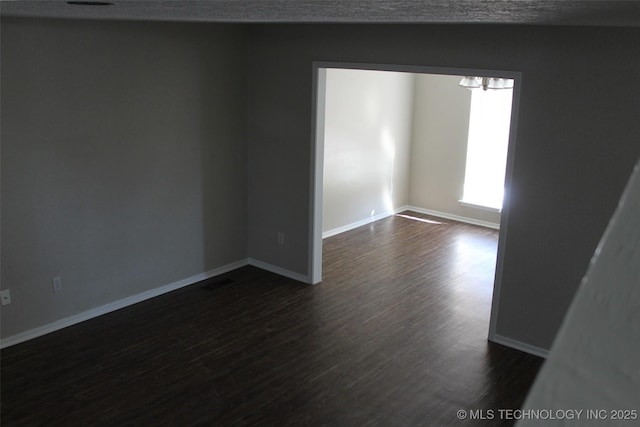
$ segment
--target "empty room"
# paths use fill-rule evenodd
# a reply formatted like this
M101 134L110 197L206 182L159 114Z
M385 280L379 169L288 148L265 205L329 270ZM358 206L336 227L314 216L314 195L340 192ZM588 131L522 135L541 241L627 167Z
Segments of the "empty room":
M598 374L546 395L545 383L569 373L556 359L567 353L572 323L606 325L607 311L587 321L580 317L580 297L591 282L586 274L609 231L640 153L640 80L632 78L640 72L640 7L632 2L461 1L456 9L443 2L392 2L132 1L83 2L19 0L1 3L0 242L1 425L511 425L521 421L511 410L532 407L551 409L542 396L577 398L572 408L634 410L632 397L615 406L606 396L586 393L602 379L610 390L638 389L637 373L618 379L612 360L595 366ZM472 77L515 77L513 144L506 160L504 205L499 213L481 209L477 221L499 223L499 231L455 221L475 209L454 199L450 218L432 216L447 211L445 204L427 206L411 187L442 189L448 183L429 174L450 164L437 158L408 171L420 184L389 180L401 168L380 168L375 188L387 191L376 207L364 202L358 215L323 225L322 179L327 163L318 143L319 117L321 69L337 64L367 64L397 72L401 66L427 70L474 70ZM494 255L465 252L465 238L438 231L455 227L476 231ZM624 312L623 303L638 300L622 290L623 277L616 274L606 286L612 312ZM401 137L391 132L378 138L383 151L411 164L413 156L395 144ZM638 329L635 317L608 335L609 343ZM611 346L617 356L634 360L638 345ZM599 342L603 329L585 327L585 343ZM472 282L484 290L479 301L464 292ZM355 170L338 162L336 169L358 181ZM323 233L350 225L349 230L323 239ZM422 208L399 218L397 208ZM358 202L360 191L337 202Z

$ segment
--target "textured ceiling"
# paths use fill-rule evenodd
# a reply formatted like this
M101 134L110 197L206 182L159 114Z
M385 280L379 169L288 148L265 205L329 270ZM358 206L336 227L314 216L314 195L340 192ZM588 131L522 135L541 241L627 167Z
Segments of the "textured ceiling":
M555 25L623 26L640 26L640 1L598 0L370 0L153 0L102 0L113 4L100 6L70 5L64 0L1 0L0 11L3 16L53 17L62 18L121 19L175 21L231 22L244 23L256 22L275 23L280 22L323 23L328 22L345 23L461 23Z

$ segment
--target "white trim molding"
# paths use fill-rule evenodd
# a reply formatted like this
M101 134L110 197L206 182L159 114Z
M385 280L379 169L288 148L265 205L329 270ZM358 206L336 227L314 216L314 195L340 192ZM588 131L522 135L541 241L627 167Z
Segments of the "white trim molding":
M161 295L234 270L248 265L249 259L243 259L190 277L162 286L91 309L84 312L61 319L45 325L34 328L0 340L0 348L4 348L24 342L88 320L129 306Z
M394 215L407 210L411 210L410 206L402 206L404 207L397 208L391 211L383 212L349 224L326 231L321 234L323 239L337 235L356 228Z
M490 341L499 344L521 351L543 358L548 358L549 350L545 349L535 346L516 340L506 337L499 335L495 334L487 339Z
M470 224L489 228L499 230L500 226L499 224L456 215L438 211L421 208L413 206L408 206L406 210L409 210L428 215Z
M263 270L301 282L307 284L312 284L309 276L298 273L276 266L253 258L249 258L247 264Z
M502 210L501 206L500 208L499 208L488 206L483 205L467 201L461 199L461 200L458 201L461 205L472 208L486 211L496 213L500 213Z

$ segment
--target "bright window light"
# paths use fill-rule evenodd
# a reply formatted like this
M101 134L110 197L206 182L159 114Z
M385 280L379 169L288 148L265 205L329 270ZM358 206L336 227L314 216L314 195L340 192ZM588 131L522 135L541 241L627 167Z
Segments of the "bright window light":
M460 202L467 204L499 210L502 209L508 143L510 124L513 89L489 90L473 89L472 93L463 199Z

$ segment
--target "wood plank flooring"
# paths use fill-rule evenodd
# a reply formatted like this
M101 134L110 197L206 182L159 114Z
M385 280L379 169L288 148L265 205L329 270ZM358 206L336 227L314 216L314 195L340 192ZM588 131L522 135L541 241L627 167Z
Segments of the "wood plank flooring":
M250 266L3 350L1 354L1 426L135 426L139 425L384 426L512 425L512 420L457 420L456 411L519 408L543 360L487 341L497 238L495 231L407 212L324 240L324 282L310 287Z

